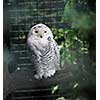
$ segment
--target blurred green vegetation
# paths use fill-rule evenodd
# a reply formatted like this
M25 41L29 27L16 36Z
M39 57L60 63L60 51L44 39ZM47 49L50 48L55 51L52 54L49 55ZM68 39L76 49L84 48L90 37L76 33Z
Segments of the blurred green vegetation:
M80 56L80 55L89 53L90 51L90 53L94 51L95 52L95 34L96 36L95 29L96 23L95 6L95 0L90 1L88 0L64 0L66 1L64 9L64 13L61 20L62 23L67 22L65 23L70 23L71 25L71 29L67 29L67 27L58 29L56 28L52 28L53 34L54 32L54 37L57 42L59 45L61 49L61 52L62 66L65 60L69 63L75 63ZM76 55L73 55L72 52L74 50L76 50ZM92 53L90 56L92 55L93 57ZM95 55L95 53L93 54Z
M87 54L88 53L88 49L89 43L88 45L87 41L84 40L84 41L78 37L78 30L71 29L67 29L66 27L66 29L60 28L61 29L52 28L52 32L54 33L54 37L57 42L59 45L61 53L61 63L62 67L64 63L66 61L69 63L75 64L80 56L83 54ZM75 53L77 54L72 54L73 51L77 52Z
M93 0L65 0L65 4L64 11L61 21L63 23L69 23L71 24L71 28L69 30L67 27L63 28L60 28L52 27L52 30L54 34L54 37L57 42L58 43L61 50L61 66L66 66L66 64L68 64L74 66L70 72L72 72L73 78L72 78L73 89L71 88L72 86L68 85L68 83L66 83L63 87L62 85L62 89L65 89L67 92L68 88L67 89L66 84L69 86L71 91L73 95L72 97L76 96L74 97L77 98L73 100L95 100L95 88L96 84L95 80L96 80L95 76L96 66L96 57L95 59L96 51L96 21L95 2L97 1ZM82 96L80 92L81 90L86 92L87 90L88 92L88 96ZM55 100L65 100L65 98L63 97L59 97L59 98ZM78 71L75 71L75 67L79 68L78 69ZM69 84L71 80L69 78ZM75 84L74 82L77 80L77 81ZM58 90L61 91L61 88ZM74 76L75 74L76 76ZM77 72L77 75L76 74Z

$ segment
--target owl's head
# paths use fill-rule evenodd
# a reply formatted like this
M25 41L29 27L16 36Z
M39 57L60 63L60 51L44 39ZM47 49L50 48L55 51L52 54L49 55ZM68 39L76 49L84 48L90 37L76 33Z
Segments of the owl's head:
M49 44L52 40L53 42L53 35L50 29L48 29L50 28L43 24L38 24L34 26L30 29L27 40L27 42L30 46L32 43L32 46L36 46L37 48L42 50L42 49L48 45L48 42Z
M42 24L38 24L32 27L29 33L29 37L31 35L36 36L36 37L41 39L44 38L49 38L47 39L52 38L53 38L53 35L49 27L41 23Z

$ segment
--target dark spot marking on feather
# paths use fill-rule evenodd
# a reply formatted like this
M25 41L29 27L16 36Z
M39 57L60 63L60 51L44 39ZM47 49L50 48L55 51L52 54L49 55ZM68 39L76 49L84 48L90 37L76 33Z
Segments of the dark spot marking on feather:
M38 26L38 28L41 28L43 26Z
M47 38L49 42L50 40L51 42L51 37L50 36Z

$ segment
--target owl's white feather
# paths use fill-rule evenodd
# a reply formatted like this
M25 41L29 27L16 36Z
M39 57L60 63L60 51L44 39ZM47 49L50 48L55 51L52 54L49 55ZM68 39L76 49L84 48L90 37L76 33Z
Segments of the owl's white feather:
M60 69L60 52L58 46L56 42L53 38L53 35L50 29L46 25L42 24L38 24L34 26L33 26L29 32L27 40L27 44L30 51L29 52L31 55L31 60L36 70L36 73L35 78L39 79L46 78L50 77L54 75L56 71Z

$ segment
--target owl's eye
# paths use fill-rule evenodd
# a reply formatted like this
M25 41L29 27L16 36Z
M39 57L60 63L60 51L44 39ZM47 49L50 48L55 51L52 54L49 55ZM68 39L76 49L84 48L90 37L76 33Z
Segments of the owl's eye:
M38 33L38 31L35 31L35 33Z
M36 29L36 27L32 28L35 29Z
M44 31L44 33L47 33L47 31Z

